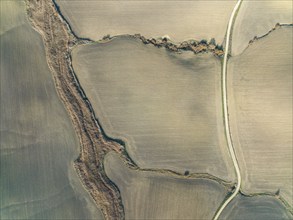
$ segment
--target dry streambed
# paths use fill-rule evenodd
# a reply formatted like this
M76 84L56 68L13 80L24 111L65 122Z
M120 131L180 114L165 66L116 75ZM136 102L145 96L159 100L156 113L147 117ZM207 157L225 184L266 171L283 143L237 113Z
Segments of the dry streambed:
M81 184L73 166L73 161L78 155L79 151L78 142L67 113L57 95L51 73L47 65L42 38L31 26L27 19L25 3L21 1L1 1L1 33L0 37L1 43L1 83L0 92L1 98L0 113L0 175L0 219L103 219L101 214Z

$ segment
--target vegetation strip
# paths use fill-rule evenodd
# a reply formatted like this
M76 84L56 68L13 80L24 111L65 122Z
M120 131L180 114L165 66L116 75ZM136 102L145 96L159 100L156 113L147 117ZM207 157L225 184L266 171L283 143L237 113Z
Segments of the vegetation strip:
M222 57L224 53L222 45L215 44L217 43L213 37L209 42L206 40L196 41L198 40L192 40L184 41L180 43L175 43L171 41L168 37L163 37L155 39L156 38L146 38L140 34L136 34L134 35L124 35L136 38L140 40L145 44L151 44L159 48L163 47L167 49L172 52L176 52L180 53L184 51L190 51L194 53L195 54L211 52L212 53L216 56L218 57ZM102 41L106 41L111 40L111 39L117 37L115 36L111 37L110 35L107 35L103 37Z
M75 167L85 187L91 195L94 200L103 213L106 219L124 219L124 211L123 206L118 188L112 183L106 175L103 168L103 159L108 151L122 152L122 146L111 140L106 139L97 125L90 104L84 95L75 78L71 67L69 45L73 45L77 43L77 39L70 33L67 26L58 14L52 1L35 1L29 0L27 3L27 13L35 29L42 35L46 51L47 61L53 75L57 91L67 110L71 118L80 141L80 156L75 162Z

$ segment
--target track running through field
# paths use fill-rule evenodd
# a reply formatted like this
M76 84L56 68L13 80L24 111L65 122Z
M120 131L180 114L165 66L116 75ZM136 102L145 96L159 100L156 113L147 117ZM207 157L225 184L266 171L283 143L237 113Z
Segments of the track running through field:
M225 48L224 52L224 56L222 68L222 98L224 114L224 122L226 138L230 155L232 159L237 177L237 182L236 187L234 191L225 201L218 210L214 217L214 220L218 220L218 219L222 212L225 208L233 199L238 193L240 189L241 183L241 175L239 167L233 146L230 130L228 114L227 93L227 78L226 80L227 72L227 66L228 58L231 36L231 32L235 17L236 17L237 11L240 7L241 3L242 0L238 0L232 12L228 25L226 36Z

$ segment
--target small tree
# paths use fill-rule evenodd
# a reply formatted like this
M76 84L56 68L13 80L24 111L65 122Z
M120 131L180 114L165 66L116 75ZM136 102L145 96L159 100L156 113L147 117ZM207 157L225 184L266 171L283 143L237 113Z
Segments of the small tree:
M223 50L223 46L221 45L216 45L216 49L221 50Z
M186 170L184 174L186 176L188 176L190 172L187 170Z
M277 196L281 195L280 194L280 189L278 189L275 194Z
M216 44L215 38L211 38L210 42L209 43L209 44L213 45L217 45Z
M110 34L108 34L102 37L104 38L101 39L105 40L110 39Z

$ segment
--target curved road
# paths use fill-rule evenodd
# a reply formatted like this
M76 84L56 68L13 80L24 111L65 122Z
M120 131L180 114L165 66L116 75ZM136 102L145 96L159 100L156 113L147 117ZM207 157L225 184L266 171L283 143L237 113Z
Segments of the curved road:
M230 42L231 36L231 31L233 24L233 22L236 16L236 13L240 6L242 0L238 0L237 3L234 8L229 21L226 36L226 40L222 70L222 97L224 113L224 118L225 132L228 146L230 155L231 155L235 169L237 177L237 184L235 190L231 196L224 202L218 210L213 220L217 220L222 212L225 208L238 193L240 189L241 183L241 176L239 166L236 157L232 142L229 124L228 114L227 95L226 74L227 76L227 62L229 51Z

